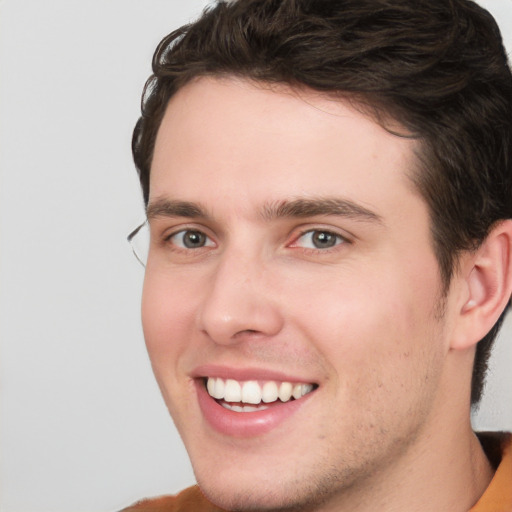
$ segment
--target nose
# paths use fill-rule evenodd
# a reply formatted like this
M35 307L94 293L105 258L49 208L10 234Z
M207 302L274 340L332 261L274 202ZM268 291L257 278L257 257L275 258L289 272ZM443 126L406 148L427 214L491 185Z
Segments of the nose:
M249 258L239 253L228 255L224 255L212 271L205 294L197 313L198 328L217 344L227 345L239 343L245 339L257 337L270 337L275 335L283 328L283 319L280 305L275 299L275 288L272 284L270 274L264 262L256 258Z

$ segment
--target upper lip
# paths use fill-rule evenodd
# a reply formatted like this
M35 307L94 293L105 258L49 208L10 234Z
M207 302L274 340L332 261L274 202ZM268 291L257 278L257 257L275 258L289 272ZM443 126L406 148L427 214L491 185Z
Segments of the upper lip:
M211 377L227 379L232 379L240 382L252 380L288 382L295 383L316 383L314 379L304 376L291 375L283 372L264 368L246 367L235 367L212 364L205 364L197 367L189 374L193 378L200 378Z

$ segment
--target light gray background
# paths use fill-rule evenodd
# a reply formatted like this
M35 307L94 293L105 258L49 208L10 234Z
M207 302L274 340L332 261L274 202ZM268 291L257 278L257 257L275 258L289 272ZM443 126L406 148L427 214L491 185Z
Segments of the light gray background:
M134 259L124 237L143 217L142 203L130 152L131 130L138 116L140 92L150 69L150 60L155 46L164 35L196 15L207 0L0 0L0 227L1 239L0 272L1 341L0 350L0 429L1 435L0 510L4 512L80 512L113 511L142 497L177 491L194 482L188 459L155 385L141 335L139 305L143 272ZM486 397L474 421L477 429L512 429L512 322L510 318L495 349ZM499 19L508 45L512 49L512 0L490 0L483 2Z

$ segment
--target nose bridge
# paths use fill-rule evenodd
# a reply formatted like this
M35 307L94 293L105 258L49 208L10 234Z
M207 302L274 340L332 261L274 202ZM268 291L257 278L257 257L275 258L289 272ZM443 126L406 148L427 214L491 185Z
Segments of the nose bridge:
M198 313L198 320L199 328L206 333L215 342L221 344L235 343L243 338L242 333L256 333L260 335L271 336L279 332L282 326L282 320L278 305L272 300L272 289L269 282L268 267L260 251L237 247L231 247L225 249L213 269L204 298Z

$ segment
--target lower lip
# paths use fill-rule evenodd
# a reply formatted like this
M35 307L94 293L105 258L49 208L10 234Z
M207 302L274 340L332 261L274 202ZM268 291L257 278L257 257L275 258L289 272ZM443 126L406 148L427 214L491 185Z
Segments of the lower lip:
M270 405L267 409L251 412L236 412L225 408L221 405L207 393L202 379L196 379L196 387L199 405L204 417L215 430L223 434L235 437L252 437L264 434L272 430L294 414L307 402L309 398L314 392L312 392L300 399L274 405Z

